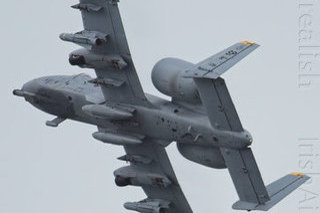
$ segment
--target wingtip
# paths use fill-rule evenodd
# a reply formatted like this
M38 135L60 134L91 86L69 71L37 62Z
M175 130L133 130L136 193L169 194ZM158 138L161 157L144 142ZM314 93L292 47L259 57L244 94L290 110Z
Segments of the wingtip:
M242 41L239 43L251 45L257 44L255 42L249 41Z
M303 173L297 172L292 172L294 173L290 173L289 175L298 177L307 181L307 179L308 181L311 177Z
M291 173L290 174L290 175L295 176L301 177L305 177L306 175L303 173L297 172L293 172Z

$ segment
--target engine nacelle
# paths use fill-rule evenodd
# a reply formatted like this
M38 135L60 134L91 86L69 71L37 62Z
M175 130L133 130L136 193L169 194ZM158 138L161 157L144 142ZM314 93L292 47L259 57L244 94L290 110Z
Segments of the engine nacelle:
M184 71L195 65L191 63L180 59L172 58L166 58L159 61L154 67L152 71L152 81L154 85L160 92L173 98L176 100L180 100L194 103L200 101L199 94L196 86L192 78L187 78L183 77Z
M218 148L206 147L202 147L197 145L189 144L177 143L177 146L179 151L185 158L189 160L208 167L218 169L222 169L226 168L226 165L223 157L219 149Z

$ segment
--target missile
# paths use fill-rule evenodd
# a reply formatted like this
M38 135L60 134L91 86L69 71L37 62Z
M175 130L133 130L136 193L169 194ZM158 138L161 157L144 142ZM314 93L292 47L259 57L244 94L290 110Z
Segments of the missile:
M129 154L122 156L117 159L119 160L129 162L136 164L136 163L145 164L150 164L152 161L152 159L142 156L138 155L132 155Z
M80 3L72 6L71 7L75 9L84 10L90 12L97 12L99 11L104 7L93 4L86 4Z
M80 34L63 33L59 36L61 40L75 43L79 44L88 45L94 45L98 46L102 44L102 40L98 38L94 38L86 37Z
M106 42L107 38L108 35L99 32L91 31L87 31L85 30L74 34L70 33L63 33L59 35L60 39L64 41L71 42L78 44L82 46L99 46Z
M143 213L164 213L168 212L170 202L161 200L151 199L146 199L146 200L138 202L128 202L124 204L124 206L126 209L135 211Z
M82 109L86 114L99 118L107 119L112 120L124 120L132 118L133 114L131 112L116 108L105 105L98 105L94 104L92 105L86 105L82 107Z
M102 68L113 68L117 70L121 70L128 66L128 65L124 58L120 55L119 55L97 54L90 51L86 48L82 48L72 52L69 56L69 61L71 65L76 65L82 68L95 68L93 69ZM81 46L85 46L87 45L83 45Z
M116 170L114 173L114 175L116 179L115 181L117 185L121 187L129 185L138 186L154 186L166 188L173 184L171 180L168 179L168 177L162 174L156 173L151 172L144 169L134 167L130 166L126 166Z
M97 140L102 141L102 142L116 145L138 145L143 143L142 139L129 135L119 134L107 132L95 132L97 133L93 133L93 137Z

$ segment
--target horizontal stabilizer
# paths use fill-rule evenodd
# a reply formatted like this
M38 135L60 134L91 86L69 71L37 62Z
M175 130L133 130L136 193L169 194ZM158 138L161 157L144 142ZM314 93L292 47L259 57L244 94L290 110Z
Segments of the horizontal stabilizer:
M247 41L243 41L236 44L210 57L199 63L187 70L185 72L184 76L192 78L203 78L216 79L249 54L260 46L252 42Z
M283 199L299 187L308 180L311 178L303 174L297 173L293 173L291 174L286 176L274 182L267 186L267 190L270 197L270 201L269 201L264 204L259 204L241 201L236 202L233 206L233 209L240 210L247 210L249 211L254 210L267 211L277 204Z

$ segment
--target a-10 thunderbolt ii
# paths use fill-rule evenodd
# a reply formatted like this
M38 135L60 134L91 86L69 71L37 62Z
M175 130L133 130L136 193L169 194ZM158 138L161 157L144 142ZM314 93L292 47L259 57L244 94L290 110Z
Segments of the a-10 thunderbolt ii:
M251 150L252 137L242 126L224 81L220 76L230 68L259 46L255 43L246 41L238 43L196 65L176 58L167 58L157 62L152 71L152 80L155 87L161 92L173 98L169 101L144 93L133 64L119 13L117 0L80 0L79 4L71 7L80 10L83 20L84 30L74 34L61 34L60 39L81 45L83 49L72 52L69 59L71 65L94 69L97 76L95 79L83 74L72 76L52 76L39 78L24 84L21 90L14 90L15 95L23 97L38 109L57 116L54 120L48 121L46 125L55 127L65 120L70 119L98 126L98 131L92 134L94 138L105 143L123 146L127 155L118 158L131 164L114 172L115 182L120 187L131 185L142 187L148 198L139 202L130 202L123 204L126 209L146 213L188 213L192 211L180 187L165 150L166 146L176 140L178 149L185 158L202 165L218 169L228 168L240 200L233 205L234 210L268 210L310 178L302 173L292 173L269 185L265 186Z

